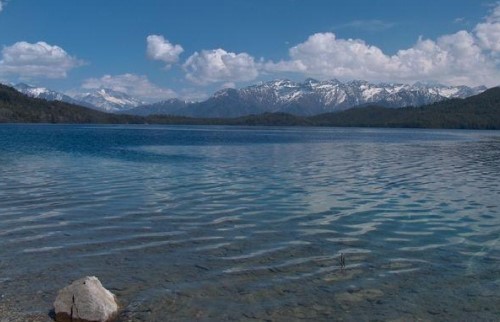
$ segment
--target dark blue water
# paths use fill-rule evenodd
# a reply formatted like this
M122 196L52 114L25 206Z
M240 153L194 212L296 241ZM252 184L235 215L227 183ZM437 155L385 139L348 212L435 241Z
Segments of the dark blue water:
M80 276L96 275L121 301L120 321L265 320L351 320L500 320L500 132L358 129L122 126L1 125L0 130L0 321L50 321L48 314L58 290ZM342 270L338 261L343 252L347 266Z

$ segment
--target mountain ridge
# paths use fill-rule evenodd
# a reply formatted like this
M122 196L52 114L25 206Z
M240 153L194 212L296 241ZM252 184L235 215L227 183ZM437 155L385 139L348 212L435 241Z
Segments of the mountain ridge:
M114 113L118 113L126 111L146 103L125 93L104 87L101 87L88 92L75 95L75 99L79 101L85 102L91 104L101 111Z
M12 86L18 91L31 97L44 99L50 101L59 101L79 105L97 110L106 112L119 113L144 104L144 102L125 93L107 88L101 87L84 93L80 93L72 96L42 87L33 86L23 83L19 83Z
M82 106L96 109L96 107L92 105L82 101L80 101L70 96L63 93L59 92L43 87L39 87L31 85L24 83L18 83L12 86L12 87L18 91L30 97L44 99L48 101L59 101L71 104L81 105Z
M432 85L417 83L413 85L384 83L375 84L360 80L350 81L345 83L337 80L321 81L310 78L301 83L288 80L276 80L253 85L238 89L228 88L217 91L205 101L192 103L183 102L178 105L172 104L157 103L140 106L124 112L128 114L144 115L163 114L196 117L238 117L251 114L283 112L301 116L309 116L324 113L342 111L353 107L371 104L395 108L410 106L420 106L452 98L465 98L479 93L487 89L484 87L479 87Z
M405 107L397 109L377 106L369 106L352 108L344 111L322 114L314 116L298 116L281 112L271 113L265 113L235 118L196 118L162 115L154 115L146 117L107 113L59 101L48 101L44 99L33 98L19 92L11 87L0 84L0 123L65 123L148 124L211 125L249 125L304 126L330 126L393 127L434 128L483 129L495 129L500 130L500 87L492 88L480 94L463 99L452 99L420 107Z
M145 116L157 114L162 114L193 117L239 117L252 114L269 113L288 113L300 116L310 116L325 113L342 111L356 106L377 105L386 107L397 108L408 106L420 106L453 98L464 98L483 92L486 87L448 86L436 84L432 85L421 83L410 84L387 83L371 83L367 81L359 80L344 82L335 79L322 81L309 78L302 82L297 82L285 79L263 82L238 89L230 88L219 90L206 100L198 102L187 102L176 98L148 104L125 93L106 88L98 88L88 92L71 96L41 87L35 87L21 83L14 86L17 90L29 96L49 100L55 100L83 106L106 112Z

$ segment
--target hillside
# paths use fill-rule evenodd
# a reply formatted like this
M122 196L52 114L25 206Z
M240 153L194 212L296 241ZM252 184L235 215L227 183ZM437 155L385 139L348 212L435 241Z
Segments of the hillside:
M49 101L42 99L29 97L15 90L14 88L0 84L0 122L5 123L7 122L12 123L141 123L145 121L142 118L134 116L118 115L101 112L88 108L59 101Z
M129 114L141 115L164 114L206 118L237 117L265 113L287 113L302 116L311 116L323 113L338 112L357 106L366 105L374 105L395 108L410 106L419 106L454 98L465 98L482 92L487 89L483 87L472 88L465 86L427 85L418 83L413 85L380 83L376 84L361 80L345 82L335 80L319 81L312 79L308 79L301 83L288 80L275 80L238 89L227 88L219 91L204 101L187 103L176 99L137 107L123 112Z
M322 114L314 116L296 116L285 113L266 113L233 118L195 118L178 116L158 115L152 115L146 117L105 113L79 106L58 101L49 101L29 97L8 86L0 85L0 122L21 123L148 123L152 124L235 125L299 126L396 127L429 128L488 129L500 129L500 87L492 88L480 94L463 99L452 99L420 107L406 107L397 109L377 106L358 107L339 112Z
M401 127L424 128L447 128L470 129L500 129L500 87L495 87L477 95L464 99L452 99L420 107L409 107L398 109L392 109L375 106L362 107L350 109L339 113L328 113L310 117L309 120L312 124L319 126L338 126Z

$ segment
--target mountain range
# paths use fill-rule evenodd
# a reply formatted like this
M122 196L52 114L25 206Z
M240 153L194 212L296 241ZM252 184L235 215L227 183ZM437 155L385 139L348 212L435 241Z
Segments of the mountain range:
M92 91L75 95L74 98L78 101L87 103L93 106L102 111L114 113L118 113L126 111L146 103L125 93L106 88L99 88Z
M79 105L87 107L95 108L95 106L89 106L82 101L77 100L68 95L42 87L38 87L32 86L24 83L20 83L13 86L16 90L30 97L44 99L48 101L60 101L68 103L73 104Z
M455 98L419 107L413 107L391 108L371 105L353 108L338 112L333 112L310 116L299 116L280 112L274 113L265 113L234 118L193 118L178 116L161 115L139 116L111 113L107 113L57 100L50 101L45 99L35 98L23 94L11 87L0 84L0 123L116 123L157 124L212 125L255 125L348 126L434 128L493 129L500 129L500 87L492 88L481 93L464 99Z
M212 97L202 102L191 103L168 101L134 108L125 113L147 115L152 113L178 115L194 117L234 117L269 112L273 113L280 112L303 116L317 115L323 113L342 111L356 106L373 105L392 107L419 106L453 98L465 98L479 93L487 89L483 87L472 88L464 86L427 85L419 83L413 85L399 84L374 84L364 81L352 81L344 83L337 80L319 81L312 79L308 79L301 83L285 80L277 80L263 83L239 89L224 89L215 93Z
M79 93L73 96L65 94L42 87L32 86L24 83L20 83L12 86L17 90L22 93L31 97L44 99L50 101L59 101L91 108L101 111L115 113L120 113L144 104L146 103L125 93L106 88L100 88L84 93Z
M309 116L325 113L342 111L357 106L375 105L394 108L410 106L420 106L454 98L465 98L482 92L487 89L483 86L479 87L433 85L418 83L412 85L383 83L377 84L359 80L346 82L336 80L320 81L308 79L303 82L296 82L288 80L276 80L257 84L239 89L230 88L221 90L215 93L205 101L197 102L188 102L177 99L171 99L151 104L147 104L127 94L109 89L101 88L86 93L70 96L43 88L35 87L24 84L18 84L13 86L19 91L32 97L50 100L56 100L84 106L108 112L145 116L155 114L163 114L194 117L238 117L252 114L271 113L279 112L302 116Z

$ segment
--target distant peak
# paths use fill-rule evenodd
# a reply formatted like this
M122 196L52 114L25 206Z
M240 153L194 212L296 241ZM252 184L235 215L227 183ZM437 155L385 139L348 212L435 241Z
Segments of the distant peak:
M314 84L319 83L319 81L313 78L307 78L304 82L304 83L309 84Z
M121 93L125 94L122 92L116 91L112 89L104 87L101 87L97 89L97 92L104 93Z
M335 78L330 80L326 81L329 83L339 84L343 84L343 82Z
M224 88L217 91L213 94L213 97L227 96L231 94L236 93L239 91L233 88Z
M270 81L266 84L269 84L277 86L280 86L292 84L296 83L288 79L276 79L271 81Z

